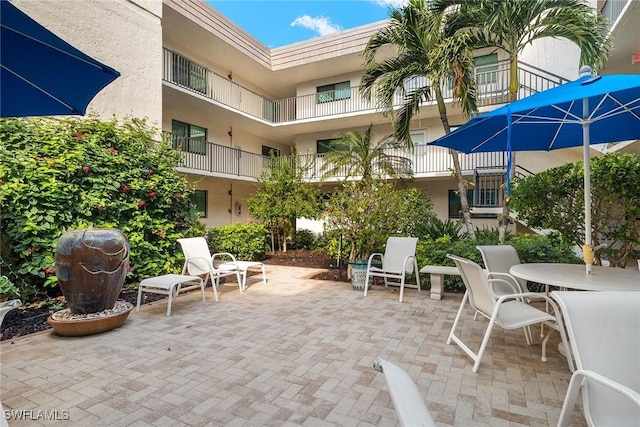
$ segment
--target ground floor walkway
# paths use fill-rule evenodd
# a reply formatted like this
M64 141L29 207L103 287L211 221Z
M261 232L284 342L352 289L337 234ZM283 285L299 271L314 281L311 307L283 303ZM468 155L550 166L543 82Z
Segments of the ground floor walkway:
M235 285L223 285L219 303L215 303L209 287L206 306L197 293L180 296L174 303L171 317L166 317L166 300L144 306L137 314L134 310L122 328L99 335L80 338L63 338L50 331L3 342L0 346L1 367L0 398L6 410L33 417L57 414L60 421L9 420L9 426L340 426L394 426L399 424L383 376L371 367L377 355L405 369L413 378L439 426L555 426L570 376L566 361L557 351L558 336L550 342L548 363L540 362L541 345L527 346L522 331L495 332L478 373L471 373L472 362L459 348L445 343L462 295L447 293L442 301L430 300L428 292L405 291L405 303L398 303L395 291L376 286L365 299L348 284L308 279L316 270L268 265L269 284L251 283L243 295ZM478 347L486 320L473 320L470 312L463 324L465 336ZM585 426L583 415L576 409L572 425Z

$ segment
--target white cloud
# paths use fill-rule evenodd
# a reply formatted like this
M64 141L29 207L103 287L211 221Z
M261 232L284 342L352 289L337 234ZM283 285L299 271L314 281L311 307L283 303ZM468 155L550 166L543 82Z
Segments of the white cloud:
M316 32L321 36L337 32L341 30L341 27L337 25L331 23L329 19L325 17L311 17L306 14L295 19L290 25L293 26L300 26Z
M389 7L398 8L406 4L408 0L370 0L372 1L380 6L385 8Z

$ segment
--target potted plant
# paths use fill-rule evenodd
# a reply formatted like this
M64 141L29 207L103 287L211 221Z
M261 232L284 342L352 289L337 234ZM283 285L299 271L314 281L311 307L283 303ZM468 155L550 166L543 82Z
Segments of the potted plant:
M351 279L354 289L363 291L368 259L370 254L383 247L387 237L391 234L397 217L393 212L393 202L395 190L392 184L375 181L366 186L361 182L343 182L339 190L333 194L328 203L327 209L326 228L338 230L351 248L348 257L347 277Z

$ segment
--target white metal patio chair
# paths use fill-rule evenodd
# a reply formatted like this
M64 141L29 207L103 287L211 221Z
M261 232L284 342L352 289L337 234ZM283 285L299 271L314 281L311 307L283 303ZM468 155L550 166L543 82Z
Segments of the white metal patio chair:
M475 247L480 251L489 279L496 278L500 278L515 285L518 292L523 293L528 291L526 280L517 278L510 274L509 270L512 266L521 264L518 254L514 247L510 245L481 245ZM513 293L513 288L501 282L495 282L492 288L494 293L498 296Z
M558 423L560 427L568 426L579 391L582 390L583 410L588 426L613 426L620 427L640 425L640 292L584 292L570 291L564 292L554 291L551 295L560 307L565 323L574 360L577 367L571 378Z
M209 278L211 279L215 300L219 301L217 289L221 277L236 275L237 282L241 293L243 292L240 271L238 267L235 263L235 258L232 254L226 253L217 253L212 256L205 238L201 237L188 238L178 239L183 251L185 258L182 274L187 274L191 276L204 276L205 287ZM230 260L216 267L213 262L216 256L220 257L223 254L229 257Z
M364 296L367 297L369 280L372 277L383 277L385 282L385 288L391 283L388 279L395 279L400 281L399 303L403 300L404 287L417 287L418 292L420 292L420 286L419 271L415 255L418 238L408 237L389 237L386 242L385 253L375 253L371 254L368 260L364 289ZM405 285L406 274L414 272L416 279L416 285ZM379 267L372 265L376 258L380 258L381 266Z
M535 293L519 293L517 288L511 283L498 278L488 279L483 269L476 263L467 259L448 254L447 256L454 261L461 274L466 290L446 343L450 344L452 340L475 361L472 371L477 372L495 324L507 330L523 328L527 344L532 344L532 336L529 326L537 324L546 324L552 328L560 331L566 349L566 343L565 334L556 304L547 296ZM486 330L478 353L475 353L454 333L468 301L471 308L489 320L489 324ZM531 300L547 300L553 310L553 315L522 302L525 297ZM492 287L497 281L513 287L513 293L497 297L492 290ZM546 346L552 331L551 329L542 342L542 361L546 361Z
M411 427L435 427L436 425L427 408L422 398L416 385L405 370L379 357L374 361L373 368L380 372L383 372L400 422L402 426Z

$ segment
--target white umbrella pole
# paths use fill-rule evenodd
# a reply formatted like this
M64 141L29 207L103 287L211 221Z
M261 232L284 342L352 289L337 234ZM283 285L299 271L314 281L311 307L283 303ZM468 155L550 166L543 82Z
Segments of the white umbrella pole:
M583 152L584 174L584 188L585 230L585 243L583 247L583 257L585 262L587 275L591 273L594 256L592 245L592 236L591 227L592 223L591 212L591 204L590 153L589 118L588 120L589 110L589 106L588 97L583 100L583 121L582 125L583 133Z

